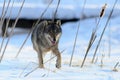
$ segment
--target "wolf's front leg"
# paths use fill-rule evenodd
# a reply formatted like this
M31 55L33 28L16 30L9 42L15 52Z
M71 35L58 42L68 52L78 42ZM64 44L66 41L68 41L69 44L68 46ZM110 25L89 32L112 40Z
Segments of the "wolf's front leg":
M40 68L44 68L43 60L43 56L41 51L40 50L38 54L39 66Z
M57 57L56 64L56 68L61 68L61 55L58 49L56 47L54 50L53 48L53 52Z

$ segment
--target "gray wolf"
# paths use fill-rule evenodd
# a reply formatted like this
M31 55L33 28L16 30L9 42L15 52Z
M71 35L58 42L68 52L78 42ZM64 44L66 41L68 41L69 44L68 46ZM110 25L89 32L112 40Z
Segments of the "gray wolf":
M62 21L58 20L54 22L52 21L43 21L41 22L36 26L35 27L33 30L31 37L32 43L33 43L33 47L37 53L38 54L39 66L40 68L44 68L43 57L44 54L49 51L52 51L53 54L57 56L56 64L56 68L60 68L61 66L61 55L58 49L58 46L59 40L61 36L62 32L61 26L61 22Z

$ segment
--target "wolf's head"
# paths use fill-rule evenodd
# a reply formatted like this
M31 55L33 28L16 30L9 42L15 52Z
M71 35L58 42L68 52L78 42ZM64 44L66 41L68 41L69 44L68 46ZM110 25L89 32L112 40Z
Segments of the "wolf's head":
M62 32L61 25L61 21L59 20L55 22L49 21L47 21L46 24L47 24L44 30L45 37L49 44L49 45L53 45L52 46L56 44L57 43L58 43L60 37Z

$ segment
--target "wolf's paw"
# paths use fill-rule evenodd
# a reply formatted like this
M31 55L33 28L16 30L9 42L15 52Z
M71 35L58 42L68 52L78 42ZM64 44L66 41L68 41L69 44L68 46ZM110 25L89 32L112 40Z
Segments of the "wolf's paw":
M61 68L61 64L56 64L56 68L60 69Z
M44 68L44 65L39 65L39 68Z

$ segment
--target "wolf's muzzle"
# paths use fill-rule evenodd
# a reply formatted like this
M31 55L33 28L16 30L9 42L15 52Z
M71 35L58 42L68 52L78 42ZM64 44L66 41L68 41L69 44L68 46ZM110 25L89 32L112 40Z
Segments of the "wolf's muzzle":
M49 36L49 39L53 46L54 45L56 44L56 38L51 39Z

